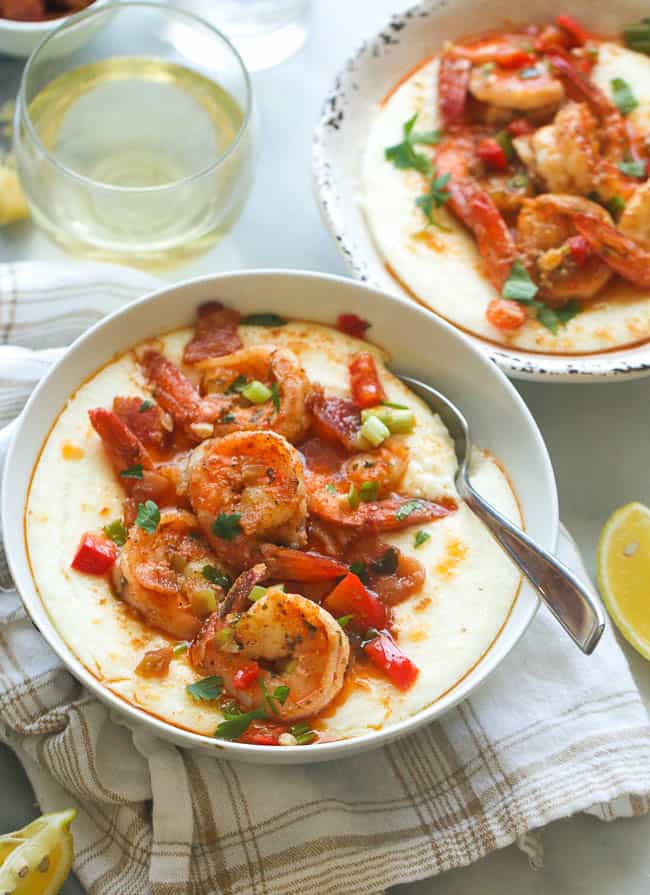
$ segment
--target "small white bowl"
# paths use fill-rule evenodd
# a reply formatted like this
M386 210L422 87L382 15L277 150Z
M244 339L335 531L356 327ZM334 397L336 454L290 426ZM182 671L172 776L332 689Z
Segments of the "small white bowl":
M28 57L41 42L62 24L72 18L72 15L63 15L56 18L40 22L26 22L0 18L0 54L5 54L14 57ZM108 0L95 0L86 9L103 4Z
M52 623L35 588L26 552L22 522L29 485L42 445L65 402L85 379L116 355L140 341L193 322L198 304L216 298L245 314L260 310L333 324L340 313L353 311L372 323L372 339L388 350L398 368L433 384L462 407L471 423L477 445L490 450L505 464L519 498L529 533L547 550L555 550L558 528L558 508L555 481L547 451L535 422L515 389L489 359L453 328L417 306L345 278L303 272L259 270L217 275L166 287L110 315L77 340L34 391L20 419L6 460L2 489L2 522L7 556L14 581L32 621L74 676L100 699L134 723L180 746L207 750L222 757L261 763L299 763L334 759L383 745L434 720L472 692L509 653L531 622L539 606L537 595L529 585L524 585L499 638L477 666L451 692L409 719L357 738L306 747L267 747L221 741L180 729L145 713L108 690L78 661Z
M314 188L323 219L352 275L363 281L409 300L407 294L389 273L374 243L361 206L361 161L373 118L381 99L413 66L442 47L445 41L521 23L546 22L567 11L566 0L551 0L543 5L529 0L514 4L506 0L424 0L405 12L395 15L381 31L366 41L337 74L331 92L324 101L322 115L314 135L312 162ZM563 355L529 352L495 345L469 334L473 343L494 360L507 375L517 379L560 382L620 380L650 375L650 343L587 355ZM572 0L569 12L596 33L618 34L624 24L637 21L648 14L647 0L622 0L615 4L595 3L591 0Z

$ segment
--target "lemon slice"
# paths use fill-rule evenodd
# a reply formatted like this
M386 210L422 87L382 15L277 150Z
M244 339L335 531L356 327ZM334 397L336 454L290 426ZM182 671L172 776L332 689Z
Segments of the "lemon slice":
M69 827L76 816L76 810L71 810L43 815L22 829L15 832L0 836L0 895L57 895L71 869L74 854L73 839Z
M632 502L614 512L602 530L598 546L598 576L601 593L611 616L621 633L636 650L650 660L650 508L638 502Z

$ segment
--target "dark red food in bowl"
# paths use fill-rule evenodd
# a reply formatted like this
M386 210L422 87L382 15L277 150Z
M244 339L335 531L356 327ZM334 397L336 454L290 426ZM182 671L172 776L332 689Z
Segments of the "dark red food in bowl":
M33 22L43 21L76 13L90 5L94 0L0 0L0 18L18 21Z

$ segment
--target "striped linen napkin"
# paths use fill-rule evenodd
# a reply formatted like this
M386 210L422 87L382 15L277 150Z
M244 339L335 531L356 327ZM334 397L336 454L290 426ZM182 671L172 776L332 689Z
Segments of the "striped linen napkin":
M520 644L478 692L429 727L390 746L356 757L318 765L283 767L245 765L179 749L134 729L91 696L66 672L24 614L4 565L0 580L6 591L0 600L0 737L14 749L29 777L44 812L77 806L75 872L92 895L209 895L284 895L288 892L358 895L383 892L389 887L469 863L516 841L537 865L541 862L541 841L537 831L554 820L584 810L604 820L643 814L650 808L650 730L648 718L611 629L591 658L582 657L545 611L541 611ZM107 311L147 290L153 281L142 275L109 266L0 265L0 326L6 346L0 348L0 424L9 422L52 358L52 348L66 342ZM586 574L570 536L563 530L559 556L582 575Z

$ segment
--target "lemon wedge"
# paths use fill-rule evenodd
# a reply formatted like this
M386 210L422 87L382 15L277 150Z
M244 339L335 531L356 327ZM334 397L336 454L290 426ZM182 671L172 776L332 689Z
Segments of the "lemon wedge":
M44 815L18 831L0 836L0 895L57 895L71 869L74 855L73 840L69 827L76 816L76 810L70 810Z
M621 633L636 650L650 660L650 508L638 502L632 502L615 511L604 526L598 543L598 577L600 590L610 615Z
M15 171L11 168L0 165L0 226L18 221L28 216L28 208Z

